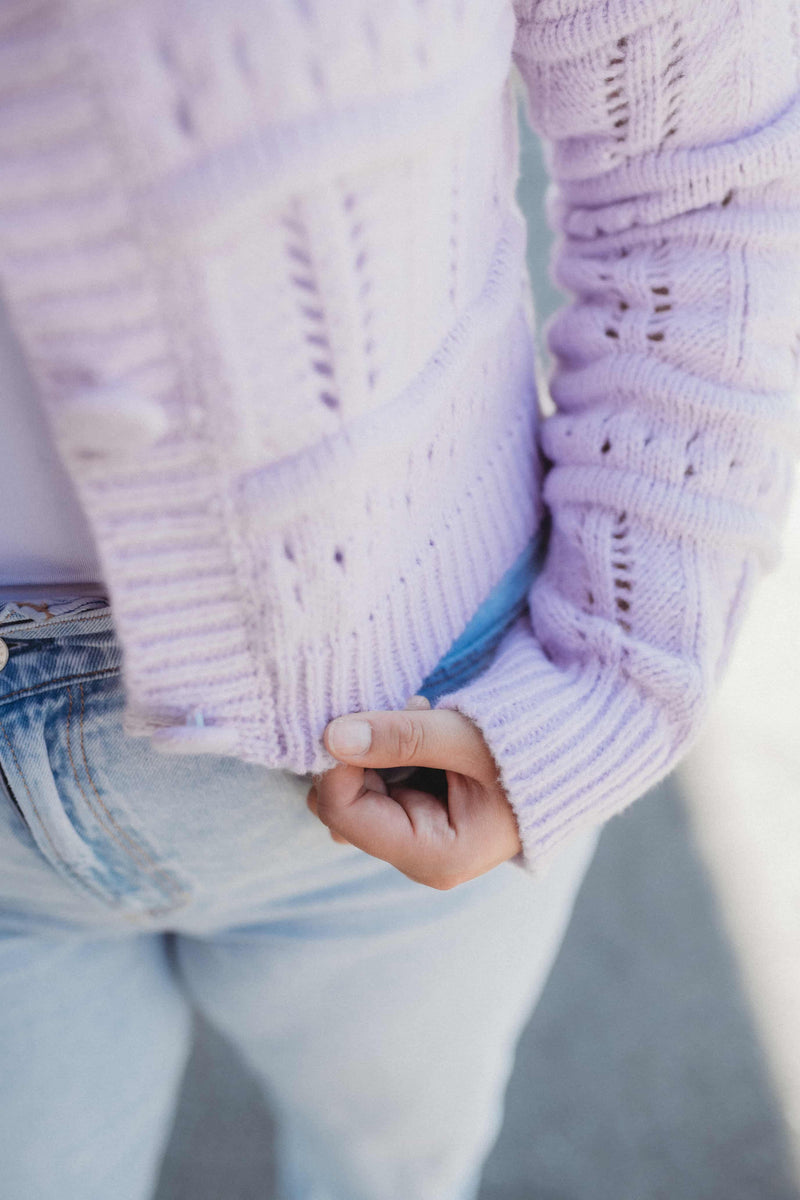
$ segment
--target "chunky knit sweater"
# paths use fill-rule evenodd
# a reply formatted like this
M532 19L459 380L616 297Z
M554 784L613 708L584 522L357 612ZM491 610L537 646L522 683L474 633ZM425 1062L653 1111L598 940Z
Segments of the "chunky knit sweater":
M171 751L221 753L305 775L335 765L320 739L328 720L347 711L402 708L549 514L546 564L486 672L436 702L467 714L483 732L520 827L526 866L537 870L577 828L602 823L667 773L695 736L758 574L773 563L797 445L798 334L800 330L800 4L795 0L388 0L0 0L0 274L7 302L96 541L124 653L128 729ZM511 65L517 63L551 174L552 276L573 298L549 324L552 413L539 420L523 223L514 195L519 163Z

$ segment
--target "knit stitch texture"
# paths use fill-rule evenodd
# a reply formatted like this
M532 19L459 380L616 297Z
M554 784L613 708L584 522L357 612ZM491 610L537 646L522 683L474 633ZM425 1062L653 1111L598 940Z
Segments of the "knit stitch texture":
M97 543L124 653L128 729L171 751L222 753L302 774L334 766L320 739L328 720L347 711L402 708L550 513L546 566L486 672L436 703L470 716L483 732L520 825L526 867L537 872L576 829L605 821L663 777L694 740L758 576L775 562L798 443L797 389L800 322L800 7L797 0L471 0L270 0L40 0L0 0L0 273L7 303ZM553 277L573 298L549 324L551 414L539 419L523 223L514 195L519 159L511 62L523 80L529 118L547 149Z

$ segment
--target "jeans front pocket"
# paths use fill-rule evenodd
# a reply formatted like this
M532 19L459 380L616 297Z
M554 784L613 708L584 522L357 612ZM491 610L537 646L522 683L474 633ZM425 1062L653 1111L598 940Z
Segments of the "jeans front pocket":
M130 918L159 916L185 906L190 893L173 864L164 863L137 826L124 780L113 777L114 746L121 736L122 687L117 673L95 672L64 677L0 704L0 763L8 792L41 856L74 888Z

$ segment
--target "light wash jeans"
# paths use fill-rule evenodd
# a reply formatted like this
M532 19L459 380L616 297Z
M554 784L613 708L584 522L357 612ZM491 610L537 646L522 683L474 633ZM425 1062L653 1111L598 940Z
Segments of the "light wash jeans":
M311 779L222 758L163 757L121 729L120 651L103 601L86 599L30 608L0 604L0 634L10 651L0 682L0 1194L10 1200L146 1200L154 1186L190 1046L191 1010L197 1008L232 1040L262 1083L278 1125L279 1194L286 1200L472 1200L501 1121L503 1097L518 1036L547 977L596 839L591 833L573 842L544 880L535 882L512 862L447 893L426 888L357 849L335 843L304 802ZM495 641L501 626L490 619L475 636Z

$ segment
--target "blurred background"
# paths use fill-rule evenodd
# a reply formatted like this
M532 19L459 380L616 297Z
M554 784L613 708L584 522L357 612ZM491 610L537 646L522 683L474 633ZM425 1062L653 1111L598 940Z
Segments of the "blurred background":
M505 1124L485 1171L480 1200L796 1200L800 1194L800 676L800 498L797 494L786 531L784 564L761 585L702 740L676 774L607 825L581 892L567 937L540 1003L523 1036L508 1093ZM220 1035L200 1023L156 1200L272 1200L272 1122L253 1080ZM565 301L547 277L553 242L542 211L547 180L539 143L521 120L522 168L519 195L529 225L529 252L543 365L542 324Z

